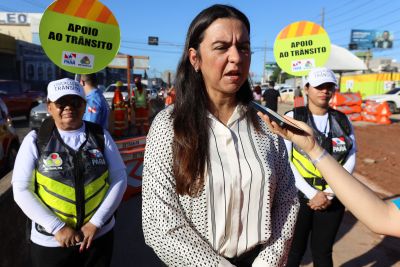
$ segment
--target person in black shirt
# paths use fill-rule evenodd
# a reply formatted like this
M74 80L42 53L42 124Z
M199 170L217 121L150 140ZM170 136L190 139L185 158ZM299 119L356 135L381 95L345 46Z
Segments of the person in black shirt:
M281 97L279 91L274 89L275 83L274 81L270 81L269 84L267 91L266 89L262 96L266 104L265 105L266 107L271 109L275 111L276 113L278 106L278 101L281 102Z

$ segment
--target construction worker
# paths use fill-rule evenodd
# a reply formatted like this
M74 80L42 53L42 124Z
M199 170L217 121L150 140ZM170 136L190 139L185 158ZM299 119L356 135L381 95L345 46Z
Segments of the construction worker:
M138 134L143 135L147 133L148 129L148 122L149 112L147 100L147 94L142 85L140 76L136 76L138 77L135 77L134 82L137 88L137 90L134 97L134 104L135 114L136 118L135 123L138 133Z

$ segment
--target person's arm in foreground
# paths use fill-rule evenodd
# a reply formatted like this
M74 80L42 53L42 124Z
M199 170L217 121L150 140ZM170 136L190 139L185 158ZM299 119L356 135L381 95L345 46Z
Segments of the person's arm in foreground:
M166 112L163 112L157 116L152 124L150 131L147 137L144 162L142 192L142 223L145 241L155 252L162 261L169 266L233 266L224 258L216 253L212 248L192 227L186 218L176 193L175 180L172 169L172 122L168 121Z
M292 141L302 148L309 156L313 160L317 160L316 166L332 188L336 195L347 208L362 222L373 231L377 233L400 237L400 211L395 204L390 201L386 202L382 200L371 190L351 175L332 157L328 154L321 157L323 150L316 142L311 129L305 123L286 117L290 121L301 127L307 133L295 133L287 129L283 129L273 122L271 123L267 116L259 113L260 117L268 124L272 131L281 136Z
M276 191L273 193L274 197L271 207L271 236L266 243L264 248L253 262L252 267L273 266L283 266L287 259L295 225L299 206L294 178L289 164L286 147L282 139L280 138L270 138L274 139L275 153L279 153L279 158L278 162L274 162L276 167L277 173L276 175L277 179Z
M354 130L350 122L351 129L350 136L350 137L353 142L353 145L349 152L349 153L344 162L343 167L345 169L351 174L352 174L355 168L356 162L356 153L357 149L355 137L354 132ZM331 187L327 187L324 191L327 195L327 196L331 201L335 195Z

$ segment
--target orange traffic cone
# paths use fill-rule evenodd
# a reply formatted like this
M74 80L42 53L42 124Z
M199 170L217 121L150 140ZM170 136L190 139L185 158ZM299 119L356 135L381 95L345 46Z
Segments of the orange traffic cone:
M391 121L388 116L378 116L377 121L375 121L379 124L383 124L386 125L391 124Z
M388 117L392 115L390 111L389 105L388 105L386 101L382 103L381 104L378 109L378 114L382 116L386 116Z

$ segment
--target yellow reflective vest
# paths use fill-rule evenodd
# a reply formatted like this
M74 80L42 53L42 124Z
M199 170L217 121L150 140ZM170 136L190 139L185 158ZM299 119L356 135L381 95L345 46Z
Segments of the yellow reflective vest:
M56 129L53 131L47 144L40 152L40 154L35 172L36 184L36 193L46 206L51 210L63 221L69 226L76 229L80 229L85 223L89 221L102 202L109 187L108 178L108 171L107 164L102 151L93 134L86 127L88 139L81 146L78 151L74 151L63 143Z
M348 133L343 129L347 128L342 124L346 123L350 123L345 115L335 110L329 109L328 112L329 113L328 117L330 128L329 132L327 134L319 132L316 128L311 115L311 113L304 117L296 117L296 113L294 111L294 118L303 120L305 122L314 129L314 134L320 146L330 153L339 163L344 164L345 161L353 145L353 142ZM291 161L298 171L308 183L318 190L325 190L328 186L328 185L321 174L311 161L305 152L293 143Z

